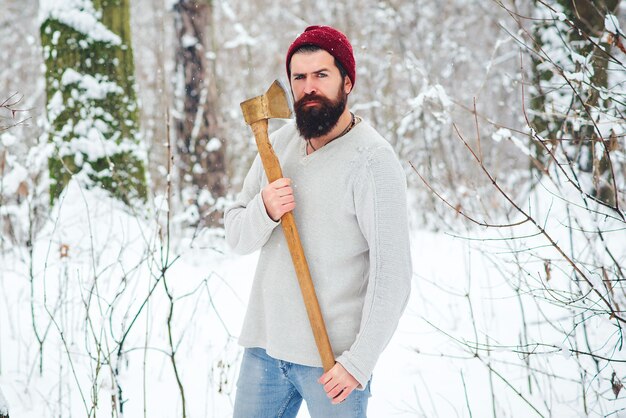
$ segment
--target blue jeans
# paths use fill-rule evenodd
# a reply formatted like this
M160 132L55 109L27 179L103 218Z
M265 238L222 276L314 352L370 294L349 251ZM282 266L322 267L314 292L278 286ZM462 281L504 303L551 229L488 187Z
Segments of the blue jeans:
M265 350L260 348L246 348L244 354L237 386L233 418L295 418L304 398L312 418L365 418L368 400L370 393L369 382L364 391L354 390L345 401L337 405L333 405L318 380L323 373L323 368L310 367L275 359L267 355Z

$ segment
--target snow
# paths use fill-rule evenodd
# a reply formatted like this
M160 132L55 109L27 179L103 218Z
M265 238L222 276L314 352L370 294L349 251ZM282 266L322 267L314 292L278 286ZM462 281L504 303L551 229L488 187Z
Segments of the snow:
M14 164L10 164L8 173L0 177L0 189L4 195L10 196L16 194L20 184L26 180L28 175L28 171L22 165L17 162L12 163Z
M0 415L8 415L9 413L9 407L7 402L6 399L5 399L1 389L0 390Z
M492 134L491 138L496 142L500 142L503 140L507 140L514 144L517 150L518 150L524 155L534 157L530 148L531 146L529 142L521 139L514 135L509 129L505 128L500 128ZM529 132L530 134L534 134L534 132Z
M605 17L604 24L606 31L615 35L622 34L623 34L620 27L618 19L615 15L609 13Z
M208 142L206 146L206 150L209 152L213 152L218 150L222 147L222 143L219 138L213 137Z
M154 206L156 211L169 212L169 207L168 203L167 198L166 196L161 194L162 195L157 195L154 199Z
M84 190L73 180L53 209L47 224L34 240L32 259L20 251L2 254L0 336L4 343L0 348L4 366L0 384L12 405L12 415L26 418L46 416L82 416L86 414L81 398L93 390L99 396L98 415L111 416L109 401L119 383L124 397L124 416L142 416L145 402L150 418L180 416L180 398L169 360L167 318L170 304L160 275L166 265L167 287L175 302L173 329L179 370L185 389L189 417L227 417L231 415L242 349L235 343L242 323L258 253L243 257L230 253L215 230L203 230L194 238L173 230L170 245L166 240L166 196L155 197L155 212L147 217L134 215L100 189ZM412 231L412 254L415 270L410 301L397 330L374 371L368 416L373 418L430 416L469 416L465 404L469 403L473 416L492 416L491 383L495 392L498 416L531 416L527 405L504 383L489 373L488 365L523 386L525 373L519 368L520 356L507 347L522 347L522 320L530 324L525 339L553 342L530 360L534 368L551 368L567 379L558 388L560 401L552 397L552 416L577 416L569 400L577 396L577 362L584 361L573 354L570 345L556 329L569 323L551 303L542 304L541 311L520 311L518 301L528 307L541 302L532 295L529 280L506 272L519 249L536 248L541 241L527 233L533 229L523 226L517 233L528 237L517 241L498 241L502 233L491 230L470 231L472 239L421 230ZM544 226L558 236L563 229L564 213L554 209ZM559 276L556 264L549 285L553 293L567 288L568 278ZM38 374L39 354L33 328L41 335L47 329L43 354L43 374ZM618 257L626 256L623 241L617 235L608 243ZM598 326L604 319L590 320L590 330L600 342L606 337ZM94 367L98 355L109 361L118 374ZM553 204L548 197L537 211L539 218ZM123 333L129 332L120 357L117 353L118 344ZM523 392L538 405L545 394ZM539 254L546 259L555 259L549 247ZM626 407L626 400L618 399L612 408ZM64 402L53 401L60 389ZM474 348L489 343L491 351ZM309 416L304 406L298 417ZM29 298L32 280L34 300ZM31 260L33 276L28 275Z
M203 189L200 193L198 197L198 203L200 206L204 205L208 205L211 206L216 203L215 202L215 198L214 198L209 190Z
M495 142L499 142L503 139L508 139L512 137L512 133L509 129L505 128L499 128L496 132L492 134L492 138Z
M87 74L82 74L68 67L63 74L61 80L63 86L67 86L71 84L77 84L77 87L82 90L81 94L84 99L89 99L102 100L109 94L122 94L125 92L117 83L106 80L106 78L100 75L94 76Z
M257 44L258 40L250 35L246 29L240 24L236 23L234 26L235 31L237 32L237 36L225 43L224 46L225 49L232 49L244 46L253 46Z
M0 135L0 140L2 144L5 148L10 147L16 143L17 142L17 138L15 136L8 132L4 132L4 133Z
M444 121L447 113L453 104L449 97L442 86L438 84L430 86L425 86L419 94L413 99L409 100L409 105L411 108L419 113L423 112L423 108L428 104L431 112L439 121Z
M135 152L137 147L135 143L129 140L123 140L118 144L113 140L105 139L96 128L90 127L85 131L81 129L80 133L84 135L75 138L70 142L59 140L55 140L59 156L71 156L80 153L85 155L89 161L95 161L101 158L113 156L118 153L131 152Z
M55 31L52 36L51 40L51 44L53 45L57 45L60 37L61 33L60 31Z
M412 138L416 131L419 132L419 136L428 142L439 135L444 126L448 125L452 103L444 88L440 84L431 85L425 82L420 90L418 95L408 100L408 104L411 110L402 118L396 131L398 135Z
M58 89L53 95L48 102L47 107L49 120L51 124L55 121L57 117L61 114L64 108L62 92Z
M40 7L39 12L39 20L40 24L49 19L56 20L63 24L68 26L85 35L88 42L106 42L115 45L121 45L121 38L110 30L100 22L100 13L95 9L91 0L41 0L39 3Z
M195 37L191 35L186 34L181 38L181 43L183 48L190 48L196 46L199 42L199 40Z

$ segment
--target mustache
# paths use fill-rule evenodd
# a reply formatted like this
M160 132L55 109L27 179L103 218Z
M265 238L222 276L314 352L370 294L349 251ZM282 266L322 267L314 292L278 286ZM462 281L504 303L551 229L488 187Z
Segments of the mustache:
M314 93L312 94L308 94L299 99L296 103L295 102L296 107L301 107L310 102L326 103L327 99L324 97Z

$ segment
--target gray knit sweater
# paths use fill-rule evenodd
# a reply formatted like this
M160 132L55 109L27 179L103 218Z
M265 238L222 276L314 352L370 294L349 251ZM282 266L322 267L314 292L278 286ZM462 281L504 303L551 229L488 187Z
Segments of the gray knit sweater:
M296 204L294 215L336 360L364 387L370 378L377 359L390 340L408 300L412 273L408 235L405 174L390 145L367 122L361 122L345 135L307 156L304 141L299 135L294 123L289 123L271 135L272 144L283 169L283 176L291 178ZM258 154L235 202L225 212L226 239L235 252L245 254L261 249L247 311L239 341L244 347L262 347L274 358L309 366L321 367L321 363L280 222L274 222L266 212L260 192L267 182Z

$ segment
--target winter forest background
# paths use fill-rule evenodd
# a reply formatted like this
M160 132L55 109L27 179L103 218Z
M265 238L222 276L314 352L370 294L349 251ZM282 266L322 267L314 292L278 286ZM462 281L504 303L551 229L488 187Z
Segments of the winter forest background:
M617 0L485 0L279 1L183 0L0 0L0 417L227 417L231 414L241 350L236 343L257 256L235 257L223 243L220 213L237 192L256 150L252 136L241 115L239 102L264 92L275 78L285 81L284 56L291 41L308 25L324 23L338 27L352 40L357 60L357 84L349 99L352 110L370 121L393 144L406 170L409 191L414 277L411 301L395 335L374 372L370 417L626 417L624 336L626 296L626 76L625 3Z

